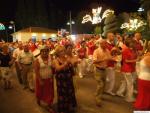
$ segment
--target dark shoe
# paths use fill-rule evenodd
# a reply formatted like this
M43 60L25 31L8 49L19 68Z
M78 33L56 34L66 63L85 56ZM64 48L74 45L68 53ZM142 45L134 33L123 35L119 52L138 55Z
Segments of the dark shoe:
M103 106L99 103L96 103L96 106L101 107Z
M13 89L13 86L9 86L8 89Z
M34 93L34 89L30 89L29 88L30 92Z
M40 106L41 105L40 100L37 100L37 104Z
M68 113L76 113L77 109L76 107L73 107L69 109L70 112Z
M4 90L8 90L8 85L4 85L3 89L4 87Z

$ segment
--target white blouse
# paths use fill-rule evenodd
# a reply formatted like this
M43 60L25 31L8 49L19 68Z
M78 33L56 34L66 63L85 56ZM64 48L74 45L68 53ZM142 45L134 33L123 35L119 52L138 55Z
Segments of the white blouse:
M140 70L139 75L139 79L146 80L150 81L150 68L147 66L146 65L144 59L142 59L140 63Z
M39 56L38 59L40 66L40 77L43 79L51 78L52 76L51 62L50 56L48 60L48 64L44 63L43 58L42 60L41 56Z

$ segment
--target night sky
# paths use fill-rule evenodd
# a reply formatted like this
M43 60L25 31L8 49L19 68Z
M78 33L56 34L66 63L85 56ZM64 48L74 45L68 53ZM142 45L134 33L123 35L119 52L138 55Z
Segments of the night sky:
M74 16L79 12L82 10L91 10L91 4L94 3L98 3L100 7L102 5L108 8L112 8L113 9L118 13L126 11L127 12L136 11L140 6L139 1L141 0L79 0L81 1L77 0L48 0L46 1L51 1L58 9L62 10L67 11L71 10L73 12L73 16ZM2 2L1 0L0 7L0 21L7 21L14 20L15 16L16 6L16 0L3 0Z

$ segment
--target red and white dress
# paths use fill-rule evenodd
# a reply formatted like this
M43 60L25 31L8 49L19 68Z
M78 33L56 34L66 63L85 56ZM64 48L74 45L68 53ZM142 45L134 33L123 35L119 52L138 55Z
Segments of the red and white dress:
M51 62L49 57L48 64L46 64L42 59L40 55L38 58L37 58L40 65L40 67L38 71L39 71L40 75L40 76L42 79L44 83L42 84L44 85L40 85L40 82L38 76L36 76L36 89L35 91L37 99L49 105L51 105L53 102L54 96L54 92L53 77L52 75Z
M150 110L150 67L147 66L145 62L146 62L145 57L140 63L140 72L138 80L138 93L136 101L134 105L135 109L138 110ZM146 56L148 60L150 58L149 56Z

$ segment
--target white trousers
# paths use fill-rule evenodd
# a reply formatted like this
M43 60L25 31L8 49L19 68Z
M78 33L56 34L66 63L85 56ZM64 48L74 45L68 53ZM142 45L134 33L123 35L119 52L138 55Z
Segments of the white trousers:
M90 55L89 56L86 62L87 64L87 71L90 72L94 72L93 57L94 56Z
M86 67L87 69L86 65L87 67L86 59L84 57L78 65L79 76L82 76L86 74Z
M121 84L119 90L117 92L118 94L122 94L125 93L125 97L128 101L129 100L133 98L133 90L134 84L133 86L134 82L134 76L133 78L134 74L135 73L122 73L124 78L124 79Z
M115 69L112 67L108 67L106 70L106 83L107 87L106 91L108 92L112 92L114 88L115 84Z

